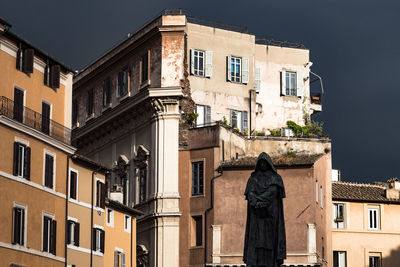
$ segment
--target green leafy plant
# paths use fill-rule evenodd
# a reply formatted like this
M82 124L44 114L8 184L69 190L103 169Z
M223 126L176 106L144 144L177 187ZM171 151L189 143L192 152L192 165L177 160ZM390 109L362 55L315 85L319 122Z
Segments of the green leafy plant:
M276 137L282 136L281 135L281 129L272 129L271 131L270 129L271 136Z
M247 129L244 129L243 133L246 137L248 134L248 133Z
M195 120L198 118L199 114L195 112L192 111L188 113L187 116L187 120L190 125L193 125Z
M292 129L296 137L302 136L302 127L296 124L295 122L291 121L287 121L287 126L291 129Z
M286 155L286 157L291 158L295 158L296 157L296 153L294 152L288 152Z

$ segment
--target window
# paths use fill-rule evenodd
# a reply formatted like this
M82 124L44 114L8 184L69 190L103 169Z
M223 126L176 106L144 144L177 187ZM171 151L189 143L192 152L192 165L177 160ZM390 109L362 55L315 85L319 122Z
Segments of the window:
M113 227L114 225L114 213L112 209L107 208L107 226L109 226Z
M44 84L54 89L57 88L59 88L60 82L60 72L61 70L60 65L53 65L47 64L45 68L44 79Z
M105 207L105 200L106 188L104 183L99 180L97 180L96 185L96 206L104 209Z
M323 189L321 185L320 187L320 207L322 210L323 206Z
M379 228L379 222L378 215L379 209L377 208L368 208L368 229L373 230L378 230Z
M131 230L131 217L129 215L125 215L124 218L124 228L125 232L129 232L130 234Z
M118 91L118 96L121 97L125 96L128 92L128 76L129 76L127 67L125 69L119 72L118 71L117 80L117 89L118 87L117 93Z
M335 203L334 206L334 216L333 227L337 229L343 229L344 227L344 204L340 203Z
M230 62L230 69L231 77L230 81L239 82L241 82L241 58L233 57L231 57Z
M334 251L333 254L333 267L346 267L346 252L344 251Z
M196 124L195 122L196 127L200 126L209 125L211 122L211 107L209 106L200 105L196 105L196 112L198 115L198 117L196 119Z
M192 71L194 75L203 76L204 74L204 53L205 55L204 51L196 50L193 49L192 52L192 64L193 68Z
M77 125L78 119L78 100L76 99L74 99L72 103L72 125L75 126Z
M203 171L204 165L203 161L198 161L200 162L193 162L192 165L192 196L201 195L203 195L204 173L204 169Z
M46 153L45 156L45 175L44 173L45 186L53 189L54 171L54 157L51 155Z
M25 207L21 205L16 205L13 209L13 233L12 242L13 244L17 244L22 246L25 245Z
M281 70L281 94L284 95L301 97L302 95L303 80L301 72L287 71L283 70L282 72Z
M18 51L17 50L16 63L16 68L21 71L27 73L33 73L34 61L34 49L24 49L20 47Z
M103 106L106 107L110 105L111 103L111 94L110 89L111 91L111 85L110 78L106 78L108 79L104 80L103 89Z
M13 170L13 175L16 176L26 178L28 181L30 178L30 157L31 151L30 147L24 144L18 142L14 142L14 149Z
M380 267L381 265L381 257L377 255L372 255L374 256L369 256L369 267Z
M126 262L125 255L122 251L119 251L115 250L114 259L114 267L124 267L126 266Z
M297 84L296 86L297 80L296 72L291 72L287 71L286 74L286 78L285 76L286 82L286 95L296 96L297 94L296 90L297 88Z
M93 115L94 111L94 93L93 88L89 90L88 89L87 98L87 116L89 117Z
M149 50L148 52L144 54L141 58L141 82L142 84L149 80Z
M191 245L192 247L196 246L202 246L203 227L202 216L200 215L196 216L192 216L191 225Z
M23 122L24 104L24 91L16 88L14 90L14 102L13 113L13 117L16 121Z
M51 115L50 111L51 109L50 104L46 103L47 102L42 102L42 121L41 128L42 132L46 134L50 134L50 119Z
M53 254L56 255L56 222L52 217L45 215L43 218L43 250L44 252L48 252Z
M70 170L70 176L69 193L69 197L72 199L77 200L78 196L78 174L76 171Z
M97 228L93 228L92 243L93 250L99 252L104 253L104 248L105 234L104 230Z
M233 82L243 83L247 84L249 81L249 62L248 58L243 58L232 56L228 56L227 59L227 80Z
M147 168L145 167L143 167L139 169L139 201L140 203L145 201L146 199L146 193L147 175Z
M79 241L80 225L79 223L73 220L68 220L67 223L67 240L68 244L76 246L79 246Z
M231 120L231 126L233 129L237 129L240 131L238 132L244 133L248 131L248 113L247 111L243 111L231 110L230 114Z

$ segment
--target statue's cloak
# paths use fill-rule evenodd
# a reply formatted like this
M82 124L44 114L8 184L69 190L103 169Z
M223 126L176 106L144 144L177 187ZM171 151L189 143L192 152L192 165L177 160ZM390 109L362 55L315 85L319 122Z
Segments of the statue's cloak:
M285 191L283 182L281 177L277 172L268 154L264 152L259 155L255 170L251 175L249 179L244 193L248 202L247 209L247 216L244 248L243 261L249 266L253 266L264 265L269 267L279 266L286 257L286 238L282 199L285 198ZM270 171L262 172L259 165L261 160L266 160L270 167Z

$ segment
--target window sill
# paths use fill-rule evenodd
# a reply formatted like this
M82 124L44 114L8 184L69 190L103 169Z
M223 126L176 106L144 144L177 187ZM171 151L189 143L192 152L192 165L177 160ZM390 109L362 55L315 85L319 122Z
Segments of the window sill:
M142 82L139 88L139 90L141 90L150 86L151 82L151 80L147 80L143 82Z
M193 250L198 249L202 249L205 247L202 245L198 246L191 246L190 249Z
M191 198L203 198L206 196L203 194L199 195L191 195L190 199Z
M87 116L85 120L87 122L94 118L95 116L93 112L92 114Z
M110 103L105 106L103 106L102 111L102 113L106 111L107 110L112 108L112 103Z
M286 100L297 101L301 99L303 97L292 95L282 95L281 93L281 98L282 96L284 100Z
M118 101L121 102L127 98L131 97L130 96L130 92L127 92L126 94L122 96L118 96Z
M72 125L72 129L80 128L79 127L79 122L76 123Z

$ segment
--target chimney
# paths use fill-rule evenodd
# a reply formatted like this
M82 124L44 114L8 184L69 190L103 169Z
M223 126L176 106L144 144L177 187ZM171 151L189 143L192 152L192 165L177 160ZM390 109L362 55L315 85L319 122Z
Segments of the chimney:
M393 199L399 199L400 185L400 181L395 177L393 178L388 179L387 183L388 183L389 186L390 187L385 190L386 198Z

